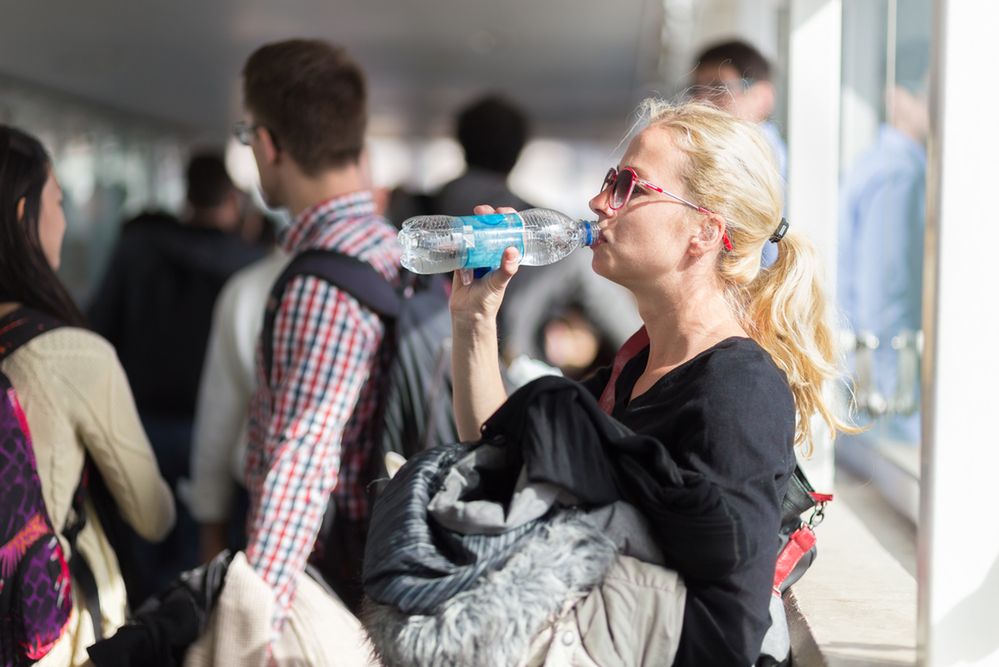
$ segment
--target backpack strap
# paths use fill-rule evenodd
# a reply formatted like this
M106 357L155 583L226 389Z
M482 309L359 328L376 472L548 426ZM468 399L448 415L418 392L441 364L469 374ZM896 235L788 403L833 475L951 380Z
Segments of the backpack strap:
M74 493L71 503L72 510L61 532L71 546L71 552L68 564L71 575L83 597L85 605L90 615L93 626L95 641L103 639L102 622L102 614L100 606L99 589L94 575L89 565L79 552L77 546L77 539L86 524L85 507L84 503L88 495L90 467L94 464L87 454L80 481Z
M99 603L99 592L94 575L88 564L78 552L76 541L86 522L84 504L87 488L87 470L92 463L88 454L81 479L74 493L71 503L72 511L60 533L68 540L71 550L68 566L71 574L83 596L86 607L90 613L96 639L102 639L102 616ZM64 326L63 322L45 313L26 307L22 307L0 319L0 361L6 359L18 349L36 337L51 330Z
M335 250L311 249L295 256L279 276L272 287L266 306L261 336L263 360L266 377L270 378L273 362L273 347L275 319L288 284L297 276L314 276L349 294L363 305L376 313L387 323L394 322L400 313L401 301L399 294L383 275L366 262Z
M44 313L30 308L21 307L0 319L0 362L11 355L22 346L41 334L64 325L62 322Z

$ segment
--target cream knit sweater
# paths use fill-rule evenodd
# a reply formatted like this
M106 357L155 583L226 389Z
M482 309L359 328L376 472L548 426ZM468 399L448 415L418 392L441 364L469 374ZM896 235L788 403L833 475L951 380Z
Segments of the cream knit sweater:
M110 343L84 329L65 327L42 334L16 351L0 365L13 384L27 416L45 503L53 524L59 531L65 524L85 460L85 451L90 454L116 501L123 517L142 537L155 541L162 539L172 527L175 517L173 499L169 488L160 475L151 447L140 423L127 379ZM111 635L125 621L126 607L125 589L116 558L91 508L87 508L87 524L78 539L78 547L94 572L99 589L105 637ZM74 617L65 636L38 665L80 665L87 661L86 647L93 642L92 623L81 598L74 596ZM68 558L68 544L62 542Z

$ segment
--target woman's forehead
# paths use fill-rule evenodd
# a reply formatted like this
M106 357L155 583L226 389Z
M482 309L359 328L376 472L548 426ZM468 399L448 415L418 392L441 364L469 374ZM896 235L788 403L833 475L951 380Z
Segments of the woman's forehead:
M676 156L676 151L669 130L660 126L651 126L641 131L631 142L622 160L622 166L631 166L640 173L653 174L665 176L671 175L675 172L673 166Z

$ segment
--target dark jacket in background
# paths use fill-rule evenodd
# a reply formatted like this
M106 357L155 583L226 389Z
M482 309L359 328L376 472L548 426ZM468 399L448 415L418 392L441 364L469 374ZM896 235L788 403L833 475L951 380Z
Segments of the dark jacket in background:
M249 245L237 237L217 230L180 223L174 217L163 214L144 214L127 223L88 313L92 327L113 344L125 369L139 408L142 413L171 417L193 417L197 392L215 301L225 281L236 271L264 254L263 247Z

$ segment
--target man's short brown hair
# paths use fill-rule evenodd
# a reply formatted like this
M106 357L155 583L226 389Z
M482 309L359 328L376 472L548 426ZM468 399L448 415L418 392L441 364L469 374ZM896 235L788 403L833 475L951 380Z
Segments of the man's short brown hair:
M243 70L245 107L252 113L257 124L268 129L281 149L288 152L298 165L309 175L357 161L362 150L367 117L366 104L366 84L363 72L345 50L321 40L294 39L265 45L252 53Z
M716 44L706 49L696 58L697 67L716 67L726 65L730 66L737 71L739 77L752 81L771 81L771 67L765 56L757 49L745 41L733 40Z

